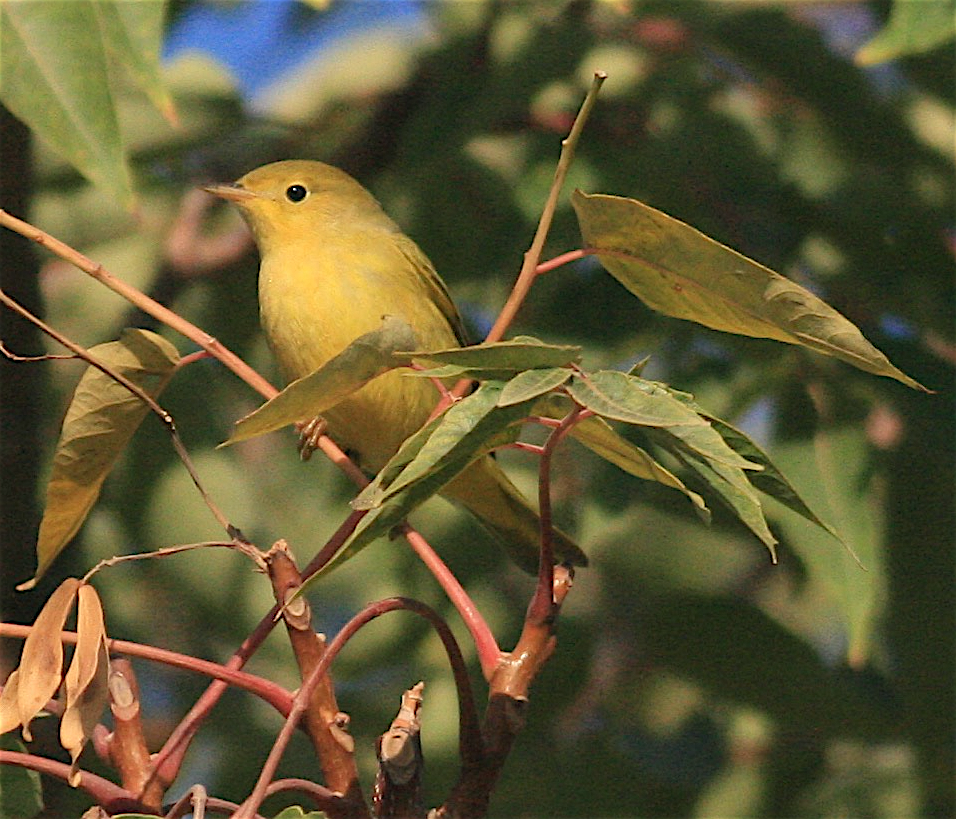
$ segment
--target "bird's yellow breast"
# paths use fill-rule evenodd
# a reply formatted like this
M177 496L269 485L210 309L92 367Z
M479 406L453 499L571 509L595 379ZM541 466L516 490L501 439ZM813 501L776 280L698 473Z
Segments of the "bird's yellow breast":
M401 318L413 328L420 349L438 349L457 345L456 334L428 288L431 269L415 269L421 251L410 255L403 244L411 241L397 233L381 229L344 231L340 229L324 236L310 235L269 248L262 260L259 277L260 317L270 345L287 378L296 379L315 371L359 336L378 328L385 314ZM333 439L357 454L364 468L378 470L405 439L426 421L439 396L429 380L404 376L401 369L380 376L325 414Z

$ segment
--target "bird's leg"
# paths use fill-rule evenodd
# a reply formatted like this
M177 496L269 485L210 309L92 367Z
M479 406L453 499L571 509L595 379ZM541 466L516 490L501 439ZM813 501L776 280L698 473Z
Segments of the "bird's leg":
M297 428L299 432L299 439L298 448L301 460L306 461L310 459L312 454L318 447L318 441L325 433L327 426L325 419L317 415L316 417L307 422L297 424Z

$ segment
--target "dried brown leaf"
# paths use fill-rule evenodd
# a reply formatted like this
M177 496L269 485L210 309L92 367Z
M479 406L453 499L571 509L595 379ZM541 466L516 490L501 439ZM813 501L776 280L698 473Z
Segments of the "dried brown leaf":
M75 578L68 578L55 591L44 606L33 625L31 632L25 641L19 669L18 690L19 721L23 726L24 740L31 741L29 723L44 707L60 686L63 672L63 649L61 634L66 620L71 610L81 582Z

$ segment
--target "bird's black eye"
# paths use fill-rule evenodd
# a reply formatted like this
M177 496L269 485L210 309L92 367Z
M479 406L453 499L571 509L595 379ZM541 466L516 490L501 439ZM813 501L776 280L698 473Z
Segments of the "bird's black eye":
M298 203L304 200L308 194L308 191L306 187L300 184L293 184L286 189L285 193L288 200L294 203Z

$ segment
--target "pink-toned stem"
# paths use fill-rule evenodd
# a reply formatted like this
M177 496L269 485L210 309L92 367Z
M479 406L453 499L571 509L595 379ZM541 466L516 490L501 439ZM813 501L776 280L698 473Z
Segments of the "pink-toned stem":
M136 657L204 675L254 694L268 703L284 716L288 714L293 697L286 689L266 679L225 666L164 649L119 639L107 639L108 650L113 653ZM0 622L0 636L24 639L30 634L33 626ZM60 640L67 644L77 644L77 632L62 631Z
M430 545L417 531L407 529L404 533L412 549L429 569L446 593L458 612L474 640L480 664L486 680L490 679L501 657L502 653L490 628L481 613L455 576Z

